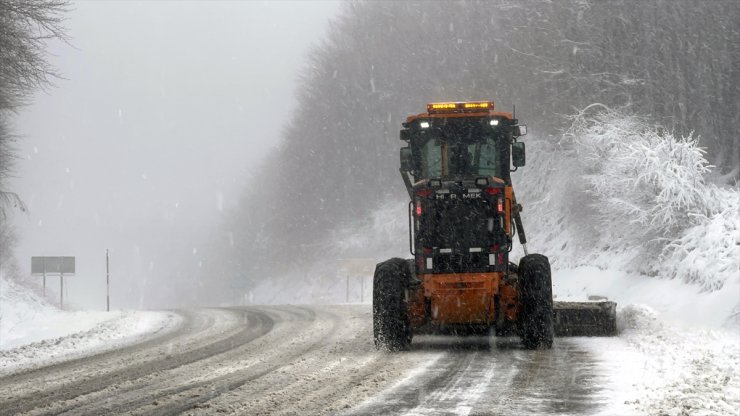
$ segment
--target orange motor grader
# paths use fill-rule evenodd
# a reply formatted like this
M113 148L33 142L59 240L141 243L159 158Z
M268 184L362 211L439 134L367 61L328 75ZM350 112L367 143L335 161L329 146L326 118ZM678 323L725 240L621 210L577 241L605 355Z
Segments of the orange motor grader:
M526 134L526 126L520 125L511 113L495 111L493 101L432 103L427 105L427 112L407 117L399 136L408 145L400 149L401 173L409 195L409 242L412 259L394 258L377 264L374 275L373 300L373 322L375 346L391 350L402 350L409 346L415 333L488 333L492 330L499 335L519 335L525 348L551 348L555 335L613 335L616 331L615 303L611 302L553 303L550 263L545 255L528 253L520 214L522 208L515 199L510 173L525 165L525 144L517 139ZM516 265L508 260L516 233L526 255Z

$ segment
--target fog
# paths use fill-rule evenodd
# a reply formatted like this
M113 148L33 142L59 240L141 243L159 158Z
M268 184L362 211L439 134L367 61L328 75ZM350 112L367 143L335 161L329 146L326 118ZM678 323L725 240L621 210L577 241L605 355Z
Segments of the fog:
M29 272L31 255L68 255L77 257L77 275L64 279L70 307L105 308L105 249L111 250L111 307L158 307L184 304L184 299L173 299L184 270L200 267L202 246L230 208L234 207L248 178L266 152L280 142L281 130L295 109L294 92L299 71L306 62L311 46L317 44L326 30L328 19L338 11L338 2L83 2L73 4L66 23L71 44L56 41L50 44L51 62L60 73L55 86L37 94L15 120L14 130L18 134L16 176L9 185L28 204L29 214L12 214L20 240L15 253L25 272ZM58 278L49 278L51 290L58 290Z
M579 110L596 104L640 116L679 137L698 140L717 169L718 182L731 183L738 173L737 116L726 103L738 101L737 74L731 51L737 42L737 9L732 2L656 2L637 9L631 2L500 2L354 2L341 7L336 3L82 3L67 17L72 46L62 43L51 44L52 61L64 78L23 110L13 131L20 134L18 180L10 185L30 206L29 216L14 216L22 241L16 255L26 269L31 255L77 255L78 275L69 279L69 298L79 306L97 308L104 306L104 251L111 248L113 307L156 307L230 303L241 295L253 302L337 301L323 295L337 284L335 262L347 258L374 258L397 246L406 251L405 213L377 215L408 200L398 173L398 130L405 115L421 112L427 102L446 100L493 99L500 110L516 109L516 116L530 126L530 137L559 141ZM403 227L379 235L371 225L389 222L388 218L397 218ZM550 226L534 227L527 234L547 235ZM537 176L537 165L531 165L521 174ZM329 30L326 22L341 11Z

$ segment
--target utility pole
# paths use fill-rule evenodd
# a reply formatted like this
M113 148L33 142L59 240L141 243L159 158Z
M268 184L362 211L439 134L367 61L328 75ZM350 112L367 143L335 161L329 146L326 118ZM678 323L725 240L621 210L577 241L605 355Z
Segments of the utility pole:
M63 277L64 279L64 275L62 272L60 275L60 309L62 310L64 309L63 305L64 293L64 282Z
M110 289L109 268L109 251L110 250L106 249L106 291L107 309L108 313L110 310Z

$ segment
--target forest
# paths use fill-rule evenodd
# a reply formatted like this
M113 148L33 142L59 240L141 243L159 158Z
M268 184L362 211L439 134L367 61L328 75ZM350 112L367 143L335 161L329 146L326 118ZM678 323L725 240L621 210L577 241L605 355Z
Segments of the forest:
M499 110L516 112L516 117L529 126L530 136L558 144L580 110L594 103L636 118L660 132L694 139L725 185L736 183L740 171L739 116L735 110L740 97L738 69L740 9L731 1L696 2L654 1L606 1L576 0L551 2L498 0L454 2L363 2L345 4L324 41L314 47L301 76L297 111L286 125L281 144L248 180L240 203L213 238L206 274L228 280L238 276L253 282L301 268L314 261L324 261L326 247L337 229L362 222L385 202L406 198L398 172L398 131L405 116L423 112L427 101L492 99Z

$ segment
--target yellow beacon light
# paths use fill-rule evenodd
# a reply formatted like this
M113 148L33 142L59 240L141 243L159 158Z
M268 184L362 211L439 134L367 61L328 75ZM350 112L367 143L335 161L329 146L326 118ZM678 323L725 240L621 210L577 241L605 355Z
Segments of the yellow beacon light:
M492 102L469 102L463 103L463 108L466 109L488 109L492 108Z
M477 101L473 102L449 102L431 103L427 105L427 111L430 113L448 113L473 112L483 110L492 110L494 105L492 101Z
M435 110L453 110L457 108L457 103L430 103L432 104L428 104L428 109Z

